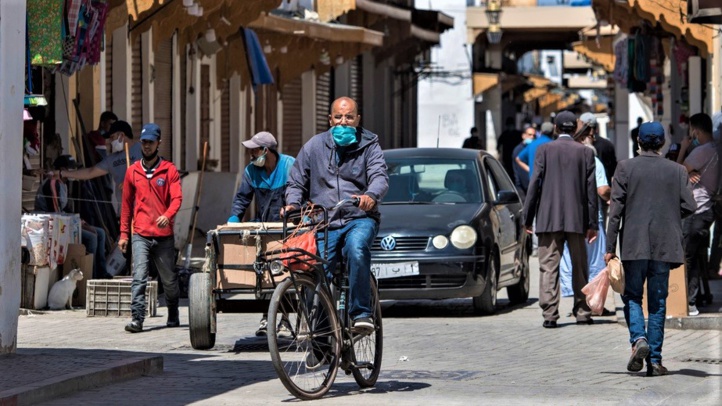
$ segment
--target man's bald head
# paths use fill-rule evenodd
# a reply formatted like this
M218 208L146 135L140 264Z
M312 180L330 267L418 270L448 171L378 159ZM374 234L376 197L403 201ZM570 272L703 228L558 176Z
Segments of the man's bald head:
M360 115L358 115L358 105L352 98L346 97L341 97L333 101L331 108L331 113L329 116L329 123L331 127L341 125L357 127L360 121Z

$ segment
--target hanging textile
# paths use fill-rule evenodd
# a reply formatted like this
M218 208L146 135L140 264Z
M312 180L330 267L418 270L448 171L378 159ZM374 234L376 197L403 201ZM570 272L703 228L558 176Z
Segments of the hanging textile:
M258 84L270 84L274 83L273 77L268 66L265 56L258 38L254 31L252 29L244 28L243 31L246 50L246 54L252 76L252 80L254 92Z
M614 79L620 86L625 87L627 86L628 70L628 39L626 38L617 43L614 48L615 58L615 68L613 74Z
M62 62L62 51L63 39L62 35L63 7L64 0L27 0L28 47L30 54L30 63L33 65L46 66L55 65Z
M108 12L108 4L100 1L78 0L68 0L67 17L65 21L67 28L64 44L63 62L58 71L69 76L80 70L87 64L94 65L100 62L101 48L103 43L104 27Z

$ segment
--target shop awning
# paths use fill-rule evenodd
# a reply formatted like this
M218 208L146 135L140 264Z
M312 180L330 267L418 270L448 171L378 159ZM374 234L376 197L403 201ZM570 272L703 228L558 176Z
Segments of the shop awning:
M473 92L474 96L482 94L495 86L499 84L499 74L493 73L473 73Z
M594 63L604 68L608 72L614 72L615 58L613 47L613 37L609 36L604 36L597 39L593 38L589 38L572 44L573 50L586 57Z
M682 16L679 6L679 0L593 0L593 6L600 20L605 20L617 25L626 33L631 32L632 28L638 27L641 18L654 25L659 24L661 28L673 35L678 39L683 37L689 44L698 48L702 57L706 57L713 52L713 40L714 30L709 26L687 23Z
M323 41L338 42L351 42L364 44L372 46L379 46L383 45L384 33L350 25L338 24L322 23L276 16L263 13L255 20L249 24L249 28L260 29L288 35L299 35Z
M687 10L687 18L690 23L699 24L713 24L722 25L722 3L718 0L687 0L688 9Z
M539 75L527 74L525 76L528 82L532 84L532 88L525 91L523 97L525 103L529 103L547 94L552 84L551 80L545 77Z

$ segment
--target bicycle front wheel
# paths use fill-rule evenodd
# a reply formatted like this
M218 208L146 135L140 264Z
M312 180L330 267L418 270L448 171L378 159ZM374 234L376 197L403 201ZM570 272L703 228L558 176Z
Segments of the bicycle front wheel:
M316 284L313 278L307 275L296 275L294 279L288 278L277 286L271 299L268 315L268 342L273 365L284 386L297 398L307 400L320 398L329 390L337 374L341 349L341 341L340 330L332 302L326 291Z
M378 294L377 283L372 276L371 285L374 327L374 331L369 334L357 334L352 332L353 351L353 365L352 372L355 380L361 388L374 386L378 378L381 366L383 347L383 330L381 310L381 306Z

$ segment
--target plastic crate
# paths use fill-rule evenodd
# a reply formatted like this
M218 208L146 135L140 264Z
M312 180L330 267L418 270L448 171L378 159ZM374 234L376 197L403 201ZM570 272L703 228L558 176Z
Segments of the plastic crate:
M131 317L131 280L112 279L114 280L100 279L102 280L87 280L87 287L86 309L88 317ZM157 291L158 293L157 281L149 281L146 290L146 317L152 317L156 316L157 306Z

